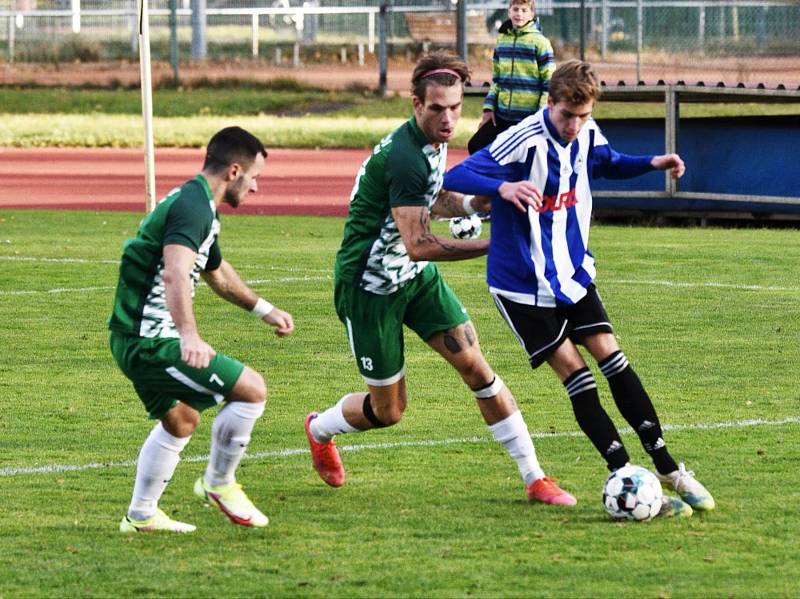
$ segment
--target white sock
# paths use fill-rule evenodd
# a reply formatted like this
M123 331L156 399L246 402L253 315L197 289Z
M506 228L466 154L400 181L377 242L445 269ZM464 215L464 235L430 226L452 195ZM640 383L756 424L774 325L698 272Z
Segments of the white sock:
M520 473L526 485L545 476L536 456L535 449L526 424L519 410L505 419L489 426L495 440L504 445L512 459L517 463Z
M235 481L235 472L250 440L252 431L257 420L263 414L266 402L255 403L241 402L230 402L225 404L215 417L212 426L212 435L210 457L205 473L205 480L208 485L213 486L225 485Z
M347 394L340 399L336 404L323 412L311 421L310 428L312 434L316 441L323 443L330 441L337 434L360 432L360 430L354 427L347 422L343 414L343 402L353 394Z
M191 436L180 438L172 435L164 429L160 421L154 427L141 448L137 462L137 469L133 495L128 511L128 517L137 520L142 520L152 517L156 513L158 502L173 474L180 459L180 453L190 440Z

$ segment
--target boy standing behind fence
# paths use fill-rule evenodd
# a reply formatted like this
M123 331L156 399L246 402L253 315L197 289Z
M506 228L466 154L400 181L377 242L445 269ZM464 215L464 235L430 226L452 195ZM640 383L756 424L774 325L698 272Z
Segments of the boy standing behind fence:
M510 0L508 12L509 19L502 24L493 57L492 74L492 84L483 104L483 116L478 130L467 144L470 155L491 143L497 135L546 106L551 75L555 69L554 55L550 41L543 35L539 22L534 13L534 0Z

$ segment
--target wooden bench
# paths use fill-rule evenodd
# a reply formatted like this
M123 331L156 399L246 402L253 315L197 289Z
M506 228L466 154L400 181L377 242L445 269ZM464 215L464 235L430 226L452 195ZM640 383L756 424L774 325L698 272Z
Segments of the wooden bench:
M455 12L421 12L417 13L406 13L405 18L410 37L415 41L424 45L431 44L439 44L454 45L457 40L456 30L457 26L457 17ZM484 15L467 15L467 44L481 44L494 45L496 39L487 29Z

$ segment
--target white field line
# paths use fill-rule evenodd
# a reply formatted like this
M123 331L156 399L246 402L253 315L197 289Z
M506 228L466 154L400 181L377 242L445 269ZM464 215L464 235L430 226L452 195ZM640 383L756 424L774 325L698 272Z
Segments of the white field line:
M792 292L800 291L800 288L756 285L730 284L711 282L702 282L696 283L652 280L631 280L621 279L603 283L607 285L621 284L626 285L637 285L660 286L679 288L720 288L747 291L759 291ZM96 287L56 288L45 290L0 290L0 296L70 293L82 293L94 291L101 291L114 290L114 286L98 286ZM303 282L328 281L332 280L332 275L316 276L303 275L305 276L293 276L247 280L248 285L255 286L269 284ZM474 278L470 276L450 276L447 278L463 279Z
M258 279L246 280L247 284L251 286L275 283L280 283L295 282L299 281L303 282L318 281L333 281L333 277L330 274L326 276L297 276L283 277L271 279Z
M65 288L56 288L44 290L0 290L0 296L13 296L24 295L47 294L70 293L82 293L96 291L103 291L114 290L115 286L97 286L95 287ZM323 281L332 280L332 276L292 276L270 279L255 279L246 281L248 285L253 287L266 284L283 283L289 283L301 281Z
M44 290L0 290L0 296L16 296L25 295L48 294L71 293L85 293L85 292L114 290L115 286L98 286L94 287L66 288L55 288Z
M800 288L793 287L770 286L722 283L708 281L695 283L691 282L677 282L665 280L645 280L623 279L615 279L617 280L603 281L604 285L622 284L635 285L661 286L681 288L694 288L703 287L742 290L769 291L798 291Z
M341 452L350 452L417 447L427 447L484 443L492 441L489 437L472 436L468 437L436 440L430 439L407 441L346 445L337 445ZM122 468L135 466L136 460L128 460L119 462L95 463L74 465L64 464L56 464L34 467L8 467L0 469L0 477L7 477L23 475L79 472L97 469ZM725 422L676 425L664 424L661 429L667 431L735 429L756 426L778 426L800 424L800 417L788 417L778 420L749 419ZM244 459L255 460L309 454L308 448L290 448L288 449L268 451L245 454ZM537 432L530 435L535 439L581 437L584 433L576 431L568 431L559 433ZM209 455L182 456L182 462L207 462ZM619 430L624 435L632 434L632 429L625 428Z
M679 288L715 288L739 290L789 292L800 291L800 287L769 286L750 284L722 283L713 281L685 282L665 280L633 279L617 279L602 282L606 285L620 284L625 285L636 285L659 286ZM75 258L61 258L26 256L16 256L0 255L0 260L35 262L103 264L118 264L120 260L95 260ZM246 282L253 285L287 282L308 281L319 281L332 279L332 275L318 276L304 274L296 276L271 279L254 279ZM0 291L0 295L20 295L42 293L49 293L82 292L96 290L106 290L111 287L93 287L91 288L63 288L39 291L18 290ZM301 269L288 267L277 269L283 272L314 273L330 273L330 270L316 269ZM475 278L471 275L460 276L451 275L447 278Z
M61 263L109 264L118 265L120 259L108 260L101 260L74 258L64 258L42 257L30 256L8 255L0 255L0 260L28 262ZM287 267L273 267L268 270L284 272L309 272L328 273L330 269L315 269Z
M12 261L31 262L58 263L75 263L98 264L118 264L120 260L95 260L75 258L56 258L42 257L9 255L0 256L0 260Z

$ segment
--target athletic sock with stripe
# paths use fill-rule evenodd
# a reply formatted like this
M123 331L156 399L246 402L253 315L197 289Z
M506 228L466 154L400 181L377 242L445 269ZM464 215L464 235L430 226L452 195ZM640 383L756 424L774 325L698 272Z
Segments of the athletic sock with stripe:
M563 383L571 401L574 413L579 426L588 437L601 455L606 460L609 470L614 470L623 466L629 461L629 456L612 421L600 403L595 380L587 366L572 373Z
M667 450L659 420L654 407L638 376L622 351L618 350L597 364L606 378L616 404L621 414L638 435L645 450L651 457L658 472L664 474L676 471L679 467Z

